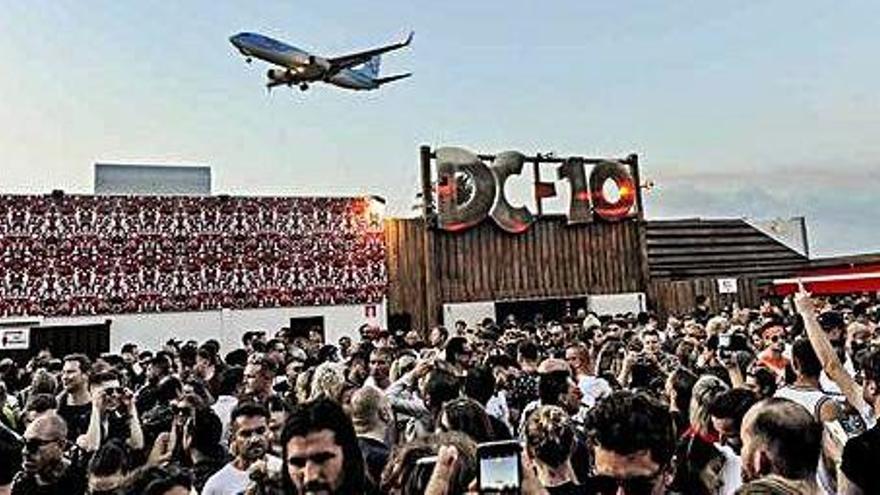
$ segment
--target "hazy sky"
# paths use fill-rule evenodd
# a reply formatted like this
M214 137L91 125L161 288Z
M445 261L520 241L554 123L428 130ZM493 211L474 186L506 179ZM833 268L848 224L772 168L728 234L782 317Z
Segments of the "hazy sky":
M235 194L379 194L389 199L391 213L407 213L418 186L418 145L460 145L483 153L510 150L613 156L640 153L643 175L657 184L647 197L648 217L774 217L806 215L814 255L880 251L880 63L880 5L876 2L791 1L787 2L397 1L350 1L235 3L203 2L67 1L0 2L0 192L92 191L93 162L198 163L213 166L214 191ZM383 58L383 73L414 71L415 77L363 94L317 85L305 93L278 88L268 97L264 88L265 64L246 65L227 39L241 30L262 32L320 54L335 55L400 39L412 28L417 32L413 46Z

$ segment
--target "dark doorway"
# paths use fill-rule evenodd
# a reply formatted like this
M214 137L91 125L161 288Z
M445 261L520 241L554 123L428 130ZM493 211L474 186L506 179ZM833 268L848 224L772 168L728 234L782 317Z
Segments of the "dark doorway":
M299 317L291 318L290 321L291 336L294 338L299 337L308 337L311 330L315 329L319 331L323 342L326 342L325 337L325 325L323 316L311 316L309 317Z
M495 304L496 322L502 323L512 313L519 324L534 323L538 314L542 322L555 321L563 322L569 317L573 316L581 309L586 309L587 305L586 297L579 298L527 300L499 302Z
M60 357L72 353L83 353L94 359L103 353L110 351L110 320L106 320L104 323L96 324L45 326L36 327L31 329L29 350L33 355L43 349L49 349L54 357Z

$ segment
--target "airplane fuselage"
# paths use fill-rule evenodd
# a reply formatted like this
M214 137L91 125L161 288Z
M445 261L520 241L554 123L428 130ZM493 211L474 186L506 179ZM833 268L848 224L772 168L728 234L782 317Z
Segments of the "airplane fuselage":
M256 33L241 33L231 37L230 42L247 58L253 57L283 67L286 71L278 72L279 80L271 76L277 72L270 70L270 85L279 84L298 85L318 81L324 81L344 88L356 90L369 90L378 88L379 84L372 78L355 70L345 68L338 71L330 71L328 63L322 58L311 54L303 50L272 38Z

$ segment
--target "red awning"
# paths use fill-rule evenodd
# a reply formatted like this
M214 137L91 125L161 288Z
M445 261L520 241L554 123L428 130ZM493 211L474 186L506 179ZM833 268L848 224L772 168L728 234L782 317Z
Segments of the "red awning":
M798 289L797 282L801 281L809 292L816 295L823 295L865 292L880 292L880 267L875 266L867 270L863 267L853 267L836 270L823 270L823 274L811 273L799 277L773 280L774 293L782 296L795 293Z

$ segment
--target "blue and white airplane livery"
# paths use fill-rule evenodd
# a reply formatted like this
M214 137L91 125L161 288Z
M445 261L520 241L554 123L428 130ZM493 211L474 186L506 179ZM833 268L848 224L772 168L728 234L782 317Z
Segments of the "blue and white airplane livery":
M411 76L411 72L384 77L379 77L381 54L405 47L411 43L414 33L411 32L405 41L357 53L331 58L317 56L264 35L253 33L243 32L230 37L230 41L245 58L248 63L257 58L282 67L270 69L267 73L267 90L280 85L297 86L303 91L307 90L312 82L326 82L343 88L355 90L374 90L384 84Z

